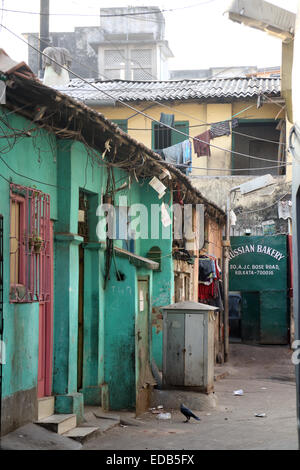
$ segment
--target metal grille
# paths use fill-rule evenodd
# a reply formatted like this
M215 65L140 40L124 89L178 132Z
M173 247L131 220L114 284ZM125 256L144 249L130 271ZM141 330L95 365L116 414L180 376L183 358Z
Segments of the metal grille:
M171 146L171 129L165 127L165 126L158 124L154 124L154 149L157 150L163 149L167 148Z
M125 59L124 60L125 55L125 51L123 50L118 51L114 50L105 50L104 53L104 58L105 68L120 68L123 63L124 65Z
M46 302L50 301L51 262L50 255L50 196L35 189L14 184L10 184L10 302L30 302L41 301Z
M132 80L136 81L139 80L147 80L151 79L152 75L152 71L150 68L146 69L148 68L139 69L141 68L133 68L131 72L132 76Z
M150 72L151 72L152 64L152 50L150 49L134 49L132 50L131 51L131 59L133 63L134 68L135 67L139 66L140 67L145 67L150 68Z
M124 74L124 70L122 69L105 69L105 78L110 80L119 79L123 79L125 78Z

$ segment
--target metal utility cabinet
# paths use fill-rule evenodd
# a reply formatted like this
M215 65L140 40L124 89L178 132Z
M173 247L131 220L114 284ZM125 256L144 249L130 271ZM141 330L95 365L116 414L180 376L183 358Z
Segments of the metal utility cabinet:
M218 308L204 304L188 301L171 305L163 308L163 388L193 388L198 391L208 393L213 392L214 382L214 325L216 317L215 313Z

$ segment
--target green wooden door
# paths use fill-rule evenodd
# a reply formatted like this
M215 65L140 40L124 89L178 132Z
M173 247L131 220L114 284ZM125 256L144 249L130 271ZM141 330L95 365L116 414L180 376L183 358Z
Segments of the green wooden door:
M260 343L260 292L242 292L242 306L241 329L241 337L243 342L248 343Z
M275 291L262 291L260 297L260 308L261 312L260 327L260 344L288 344L289 321L287 291L273 290Z

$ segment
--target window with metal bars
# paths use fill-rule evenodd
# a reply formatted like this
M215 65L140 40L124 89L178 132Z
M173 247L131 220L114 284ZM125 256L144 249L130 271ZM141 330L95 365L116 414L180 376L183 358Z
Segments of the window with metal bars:
M14 184L10 184L10 302L15 303L24 302L22 303L39 302L45 302L50 301L50 282L51 270L50 247L50 196L36 189Z
M152 123L152 148L155 150L161 150L163 149L184 141L188 139L189 131L189 121L176 121L174 124L174 130L168 128L162 125L163 124Z
M79 202L78 223L78 235L82 236L83 237L85 242L89 242L89 223L88 218L89 204L89 200L88 196L84 191L80 191L79 196Z
M104 74L107 79L125 79L125 61L126 63L125 50L124 49L120 50L104 50Z
M153 53L152 49L132 49L130 53L131 59L131 80L148 80L156 77L153 77L152 64L152 57Z

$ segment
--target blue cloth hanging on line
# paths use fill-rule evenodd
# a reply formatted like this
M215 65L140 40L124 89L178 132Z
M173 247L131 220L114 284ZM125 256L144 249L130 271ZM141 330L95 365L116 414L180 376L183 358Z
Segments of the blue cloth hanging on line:
M162 150L162 155L165 160L169 163L176 166L182 164L183 160L183 147L181 142L170 147L168 147Z
M191 142L188 139L183 142L182 141L183 151L183 163L184 165L188 165L188 167L182 167L186 175L191 173L192 171L192 146Z
M192 157L192 148L191 143L188 139L184 141L162 150L162 156L165 160L168 163L178 167L182 172L186 174L191 173ZM181 165L189 165L187 167Z
M163 113L161 113L160 120L161 123L164 124L165 124L171 127L174 127L175 119L175 115Z

